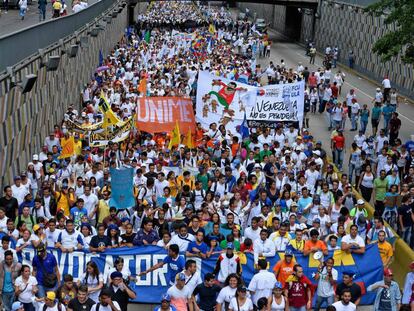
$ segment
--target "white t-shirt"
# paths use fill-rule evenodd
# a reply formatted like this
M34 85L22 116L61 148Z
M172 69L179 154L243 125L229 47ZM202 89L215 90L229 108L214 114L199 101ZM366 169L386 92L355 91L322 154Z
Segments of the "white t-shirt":
M361 247L365 247L365 243L363 239L358 235L353 239L349 233L342 238L342 242L344 242L348 244L351 243L356 243Z
M222 304L225 302L230 303L231 299L235 297L236 292L237 288L231 288L230 286L226 286L220 291L218 296L216 300L218 304L219 303Z
M350 302L349 303L348 305L345 305L341 302L343 301L338 301L333 304L334 308L335 306L336 311L355 311L356 309L356 307L354 303Z
M25 289L22 291L18 297L18 300L23 303L30 303L32 302L33 292L32 294L33 287L37 285L38 283L35 277L33 276L29 276L29 279L27 283L23 282L23 280L22 276L19 276L15 281L15 286L21 290Z
M104 282L102 273L101 275L100 273L98 277L89 275L87 276L86 277L86 273L84 273L81 277L80 279L81 283L87 285L88 288L94 288L98 286L99 284L99 282ZM89 297L97 303L99 302L99 298L100 290L92 293L89 293Z
M99 202L98 198L95 194L91 194L88 196L84 194L80 196L84 201L84 207L87 209L88 215L89 218L89 214L93 211L95 207ZM92 217L91 219L96 219L96 212Z
M324 267L319 275L317 291L317 295L323 297L329 297L334 295L335 293L334 287L331 284L328 278L327 271L326 267ZM332 268L332 272L331 270L333 280L337 281L338 277L338 273L336 269Z
M66 309L64 305L62 303L60 308L59 309L58 303L54 303L56 304L51 308L52 307L48 307L44 310L49 311L66 311ZM43 311L45 304L44 302L40 302L34 301L33 303L36 311Z
M253 310L253 304L250 298L246 297L246 300L243 305L238 304L237 302L237 298L235 296L230 302L229 309L230 311L230 309L234 311L249 311Z
M103 306L102 303L99 307L99 311L112 311L112 309L109 305L107 306ZM115 301L113 301L114 306L119 310L121 310L119 304ZM96 311L97 304L96 304L92 306L91 311Z
M24 185L20 185L18 188L15 184L11 186L13 198L14 196L17 200L19 205L24 201L24 197L30 192L28 190Z

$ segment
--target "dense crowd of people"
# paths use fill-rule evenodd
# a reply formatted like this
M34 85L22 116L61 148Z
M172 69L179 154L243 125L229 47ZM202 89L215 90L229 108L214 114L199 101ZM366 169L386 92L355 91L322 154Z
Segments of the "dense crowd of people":
M414 183L414 142L402 143L398 136L399 127L397 105L387 83L377 92L375 106L371 111L359 105L357 94L352 90L342 104L338 100L344 76L340 71L334 74L329 67L313 73L301 64L295 69L287 68L283 61L262 68L255 60L270 56L271 43L267 35L256 31L251 22L234 22L225 8L210 7L196 8L193 4L168 1L150 5L147 12L138 16L138 22L115 47L83 91L81 111L69 106L62 122L45 139L43 149L33 156L25 171L16 174L13 184L4 188L4 196L0 198L0 289L3 308L7 310L127 311L128 300L137 298L129 283L150 272L167 265L169 286L157 310L249 311L253 310L309 310L316 295L314 309L318 311L324 302L330 310L355 310L363 294L361 287L353 281L354 271L345 271L339 276L331 251L340 250L349 254L364 254L368 244L377 243L384 268L384 280L370 285L366 290L376 292L374 310L397 311L402 303L413 306L414 273L408 274L402 297L390 267L393 257L394 233L383 224L385 219L412 246ZM207 130L197 123L194 149L180 144L169 148L169 133L149 134L134 128L126 140L99 148L88 146L88 133L71 132L73 124L84 128L102 122L101 97L107 98L112 110L123 121L134 115L137 99L144 96L180 96L195 99L198 70L205 70L215 75L237 80L242 76L252 85L289 83L304 80L306 84L304 127L250 128L248 138L243 140L241 133L230 134L225 125L213 123ZM101 271L93 260L86 264L85 273L77 280L71 274L60 275L56 257L46 249L53 246L66 253L82 250L99 253L112 248L127 247L143 247L147 245L163 247L169 253L161 262L133 276L121 257L116 258L111 271ZM111 179L109 168L134 167L135 206L118 209L110 205ZM309 115L316 112L316 105L319 112L327 115L329 127L333 129L331 146L324 146L314 138L309 128ZM293 260L295 253L322 259L315 275L304 275L303 268ZM247 285L241 271L240 254L252 254L257 272ZM352 121L352 130L357 130L359 118L361 127L352 144L349 159L343 157L346 144L343 132L347 119ZM206 259L218 255L214 270L202 277L194 258ZM61 159L62 146L72 135L75 143L73 157ZM30 247L37 249L31 266L21 264L21 252ZM330 147L334 163L340 167L348 160L349 173L340 175L327 160ZM370 220L365 204L375 202L375 216ZM274 267L269 267L268 259L278 253L283 255ZM369 116L374 127L373 137L365 134ZM360 190L363 198L357 199L353 189ZM384 120L384 127L379 125L381 116ZM178 169L178 174L168 168Z

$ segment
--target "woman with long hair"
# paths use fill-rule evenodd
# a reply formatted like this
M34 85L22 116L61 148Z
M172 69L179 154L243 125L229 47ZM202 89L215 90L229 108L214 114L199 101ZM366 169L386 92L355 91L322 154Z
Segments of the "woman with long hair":
M82 284L86 285L88 287L88 291L89 297L90 298L97 303L99 302L99 295L104 284L102 275L99 271L98 267L96 263L92 261L89 261L86 266L86 270L85 272L79 280L78 283L78 287Z
M231 299L228 310L231 311L252 311L254 307L253 306L252 300L248 297L247 296L247 288L244 286L239 286L237 289L235 297Z
M101 191L100 187L97 184L96 178L93 175L89 180L89 185L91 189L91 193L95 194L98 197L100 197Z
M122 240L120 239L119 230L118 226L114 224L110 224L107 229L107 235L109 238L111 242L111 247L114 248L120 247Z
M111 284L111 279L110 277L111 273L117 271L122 273L122 277L124 280L125 284L128 284L131 278L131 272L129 268L129 267L124 264L124 260L122 257L118 257L114 262L114 266L108 270L106 279L108 284Z
M210 221L206 224L204 228L205 232L206 235L210 234L213 230L213 227L216 223L220 225L220 217L218 213L213 213L211 216L211 217ZM205 204L207 203L202 203Z
M364 170L359 178L357 187L358 187L364 200L369 203L370 202L373 191L374 185L374 181L375 177L372 171L371 165L366 165Z
M34 311L35 309L32 302L32 298L38 291L38 283L35 277L31 275L31 271L29 265L23 265L21 269L21 275L16 279L14 287L15 287L15 295L18 301L22 303L25 311Z
M35 163L30 162L28 165L26 175L27 173L27 177L30 183L30 187L33 198L36 198L39 186L39 177L35 169L34 164Z
M217 302L216 307L216 311L228 310L228 309L230 302L236 295L237 288L242 285L242 280L237 274L233 273L229 275L228 276L225 281L224 286L219 293L216 300Z
M272 291L272 295L268 298L268 310L275 311L288 311L289 309L289 304L288 300L283 294L283 287L282 283L278 282L276 282Z

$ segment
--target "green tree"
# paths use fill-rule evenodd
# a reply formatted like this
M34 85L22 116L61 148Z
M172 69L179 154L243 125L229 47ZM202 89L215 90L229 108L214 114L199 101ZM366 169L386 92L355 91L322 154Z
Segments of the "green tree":
M401 55L402 60L406 63L414 64L414 0L381 0L369 6L364 10L377 16L385 15L384 21L386 25L391 25L392 30L389 31L376 41L372 51L380 55L383 61L389 61L393 56Z

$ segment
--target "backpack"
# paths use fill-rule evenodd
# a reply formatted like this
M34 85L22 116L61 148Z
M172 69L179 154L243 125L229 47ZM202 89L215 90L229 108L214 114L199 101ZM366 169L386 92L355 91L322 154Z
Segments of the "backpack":
M58 311L62 311L62 305L59 301L57 307L58 307ZM45 303L42 309L42 311L46 311L48 307ZM97 308L96 310L98 310Z
M33 215L30 214L29 217L30 215L30 220L32 224L33 227L35 224L34 218ZM17 223L21 222L22 218L21 220L21 215L19 215L17 221Z

